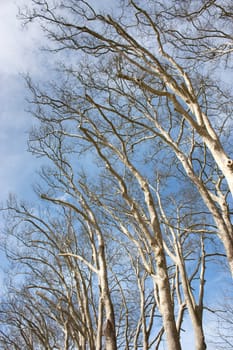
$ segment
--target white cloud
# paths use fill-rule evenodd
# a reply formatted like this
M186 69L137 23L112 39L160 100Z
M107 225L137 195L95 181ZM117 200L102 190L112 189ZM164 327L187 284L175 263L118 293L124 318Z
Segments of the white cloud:
M39 67L36 67L36 52L39 48L42 39L41 32L38 26L34 25L30 27L30 30L22 26L22 22L17 17L19 8L26 1L16 0L1 1L0 4L0 31L2 34L0 37L1 54L0 55L0 70L1 74L17 74L20 72L25 72L29 70L34 72Z
M31 26L29 30L22 28L22 23L17 19L18 7L26 1L20 0L1 0L0 5L0 44L1 48L0 59L0 122L1 126L0 131L0 175L1 193L0 201L5 200L9 192L21 193L26 186L29 190L31 176L34 171L34 161L27 151L27 137L26 132L32 122L30 116L25 112L26 106L25 97L27 93L24 81L20 73L26 73L28 72L34 76L40 75L43 70L41 66L41 59L38 54L41 44L43 36L38 26Z

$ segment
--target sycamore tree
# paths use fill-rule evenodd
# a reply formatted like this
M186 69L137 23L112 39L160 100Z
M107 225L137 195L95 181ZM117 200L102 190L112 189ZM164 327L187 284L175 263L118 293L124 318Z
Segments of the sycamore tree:
M0 308L0 348L27 349L101 349L128 348L140 349L143 345L145 349L156 347L158 349L163 339L164 329L158 309L159 294L153 287L150 275L144 270L140 255L131 242L112 234L113 223L109 224L109 220L101 224L103 217L98 224L99 228L98 232L102 237L102 242L100 246L97 235L97 227L89 218L85 218L86 202L84 207L68 203L59 206L55 213L47 207L37 211L31 206L27 207L26 203L17 203L12 197L8 204L5 250L11 263L12 282L8 277L8 292L6 297L1 299ZM179 333L183 321L184 301L179 308ZM93 219L98 216L92 202L91 214ZM154 262L150 258L150 268L155 269ZM106 233L102 236L103 229ZM171 290L175 293L175 287Z
M90 214L95 221L93 212L85 211L87 203L82 207L83 211L77 207L75 213L64 207L53 216L48 209L36 214L24 204L18 204L12 200L7 204L11 211L7 226L8 234L8 241L6 245L6 251L14 269L14 273L21 273L27 277L16 288L12 282L7 290L9 295L1 304L0 312L2 324L8 326L2 328L1 344L12 346L16 343L19 348L39 349L40 347L48 349L69 349L74 347L80 349L103 349L102 332L108 332L105 336L107 349L116 349L115 322L113 307L109 290L109 284L107 276L105 247L101 230L97 232L97 225L93 232L91 220L86 221L84 216ZM13 250L10 246L14 243L18 247Z
M140 1L122 1L118 8L113 1L110 12L97 11L86 1L59 1L54 3L47 1L33 1L31 7L25 15L25 21L39 20L52 43L50 48L52 52L66 51L66 60L63 65L64 80L61 85L56 84L53 95L38 93L36 103L40 106L47 105L57 111L57 115L50 118L63 126L59 114L67 115L66 120L78 119L74 135L67 130L67 137L74 137L75 133L95 147L97 154L99 145L109 142L103 138L114 132L116 137L110 139L112 151L120 159L126 154L130 158L135 159L132 153L142 149L150 140L153 146L160 142L174 155L186 176L187 181L191 180L211 214L217 229L217 233L224 245L231 271L233 271L233 239L231 219L233 184L233 162L231 152L231 112L232 92L223 71L224 67L230 68L230 55L232 51L232 11L231 2L226 2L223 9L219 1L187 1L179 5L172 0L163 4L152 1L142 7ZM125 156L124 166L133 171ZM146 179L148 187L150 181Z
M228 78L233 47L232 8L231 2L201 0L180 2L170 0L163 3L152 1L143 2L130 0L114 1L101 10L94 1L75 0L45 1L33 0L22 16L25 22L39 21L49 40L47 49L48 59L54 59L56 72L48 83L41 86L27 77L27 83L32 95L31 114L38 120L29 137L29 150L36 155L44 157L47 165L41 169L42 184L36 189L41 201L50 207L50 215L38 215L31 209L12 201L8 203L9 214L24 225L19 234L14 222L7 231L18 239L23 235L24 247L17 254L17 259L25 265L30 261L30 273L36 281L37 297L42 303L40 310L49 305L58 325L51 327L62 327L64 336L62 347L69 349L117 349L159 349L164 338L168 350L182 349L181 337L186 315L190 318L194 334L196 350L206 349L203 315L205 304L206 266L211 264L212 259L226 259L233 274L233 248L232 205L233 183L232 128L232 92ZM53 269L51 282L43 272L43 279L38 278L39 265ZM75 290L72 299L70 281L77 272L80 284ZM58 317L56 307L60 293L63 303ZM77 318L77 309L85 302L85 312ZM135 296L135 305L130 300L129 284ZM79 319L85 324L84 331L76 325ZM3 343L10 337L8 331L3 333ZM85 241L80 240L80 232L85 232ZM39 260L34 258L38 250L42 256ZM36 228L36 237L28 240ZM31 284L25 282L29 290ZM49 314L46 310L41 316Z

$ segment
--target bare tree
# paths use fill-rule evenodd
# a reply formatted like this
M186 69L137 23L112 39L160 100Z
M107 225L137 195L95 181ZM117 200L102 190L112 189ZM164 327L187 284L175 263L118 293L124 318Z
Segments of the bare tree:
M196 350L206 349L203 321L205 273L208 254L205 241L216 234L223 243L230 268L233 274L233 234L232 219L233 161L228 154L232 140L230 114L231 90L215 82L217 75L203 73L204 67L214 68L223 62L228 64L231 53L231 29L222 32L219 28L231 18L232 9L228 1L224 8L216 1L201 1L181 3L171 0L163 4L150 1L143 5L139 1L125 0L109 14L99 11L83 0L45 1L33 0L31 7L23 16L25 21L38 20L51 41L49 49L62 60L54 82L42 90L27 77L27 82L33 97L32 113L39 123L30 133L29 148L32 153L45 157L49 165L41 170L43 184L37 188L38 195L58 213L64 211L67 238L72 232L72 244L65 245L52 237L58 228L25 210L19 209L14 205L8 207L44 234L55 250L46 249L46 254L52 257L58 272L65 266L69 274L78 272L81 285L76 286L77 305L73 302L64 274L58 275L69 292L62 297L68 310L59 316L65 336L65 347L69 348L69 336L76 341L80 349L86 347L102 349L104 333L106 349L117 349L117 337L123 342L126 349L159 347L165 332L168 350L181 349L180 334L186 309L194 327ZM134 277L139 311L136 325L128 315L127 290L120 281L119 270L112 274L108 251L114 246L113 241L121 252L127 252L129 269ZM78 304L85 310L86 330L83 335L79 324L79 337L74 335ZM51 283L52 300L43 289L38 295L47 305L55 306L56 289ZM186 198L191 190L190 203L184 210L180 202L169 203L181 195ZM114 294L120 300L124 313L123 319L112 300ZM85 233L88 251L79 242L79 230ZM118 293L109 287L109 275L115 281ZM158 310L160 323L153 335L155 318ZM92 298L96 287L99 291L97 305ZM75 325L69 330L67 317L71 317ZM42 253L41 241L37 240L33 242ZM163 180L162 192L157 186L159 177ZM91 297L86 291L91 284ZM196 214L191 210L195 202ZM127 243L135 254L130 254ZM170 215L174 209L177 215Z
M97 237L95 233L102 235L97 226L94 232L90 225L94 224L91 220L85 221L85 215L90 215L90 212L86 214L76 207L76 216L84 214L83 221L74 219L75 213L71 213L69 208L63 207L60 218L49 219L50 213L46 221L24 206L11 201L8 206L11 211L11 221L8 225L9 229L8 233L14 238L16 244L20 242L20 247L18 252L10 246L7 250L10 259L20 263L22 272L31 276L24 284L26 292L32 290L35 297L31 299L25 295L25 300L29 299L29 304L33 299L35 303L39 300L38 309L54 321L57 326L61 328L63 335L63 345L59 345L64 349L70 349L71 343L75 344L80 349L86 349L87 345L91 349L102 349L104 337L106 349L116 349L115 324L114 313L109 291L103 237L100 245ZM87 203L82 199L85 210L87 210ZM108 332L104 330L104 324L108 324ZM23 318L23 311L20 304L20 311ZM81 234L76 234L76 229L80 230ZM32 318L35 314L31 309ZM23 225L21 230L19 224ZM95 218L92 213L92 220ZM40 313L38 317L40 321ZM55 334L52 338L56 338Z
M143 345L145 349L151 349L155 343L159 346L163 333L163 327L160 321L156 303L153 285L145 271L135 248L128 243L114 241L113 248L108 241L108 247L111 251L108 256L106 265L109 277L103 282L102 277L101 267L97 268L99 254L103 254L102 249L97 249L95 231L90 230L91 221L87 220L77 221L77 210L74 214L67 206L63 206L56 213L43 209L43 218L27 208L25 204L19 204L12 200L8 204L9 214L7 218L7 240L6 251L14 267L13 280L8 289L8 296L0 303L0 343L2 347L33 349L69 349L76 348L81 349L112 348L118 341L118 346L128 349L138 349ZM106 297L111 301L111 311L114 316L113 322L114 332L109 326L111 316L107 312L109 306ZM15 286L15 275L18 270L21 275L19 282Z
M223 84L216 85L198 66L187 68L189 60L188 54L180 60L178 44L170 48L171 34L180 39L184 51L195 44L202 47L206 45L210 32L216 40L232 39L231 33L221 32L219 28L210 25L204 30L204 24L210 23L213 17L219 20L219 24L231 17L231 8L228 3L224 9L216 2L195 2L193 11L188 11L186 5L177 5L172 9L173 2L169 1L167 5L150 3L142 8L137 1L123 1L114 15L99 13L85 1L63 1L57 8L51 7L49 2L45 1L41 3L33 0L34 8L26 14L26 19L30 21L36 19L42 22L49 37L54 43L50 49L55 52L65 50L69 52L80 51L79 61L81 68L68 66L64 70L68 76L73 76L73 83L76 78L80 88L75 89L72 101L68 97L70 92L63 88L63 99L55 97L48 102L59 113L63 108L63 113L79 114L79 131L86 133L84 121L90 120L90 110L95 110L106 123L109 118L108 128L119 128L121 122L137 131L137 137L132 141L132 133L128 132L128 137L131 137L131 147L144 143L149 139L160 138L163 143L167 144L182 165L187 177L194 183L213 218L218 229L218 235L224 245L231 270L233 271L233 239L230 200L227 192L233 193L233 161L228 155L221 140L225 141L218 132L222 132L229 119L229 104L231 100L228 89L224 89ZM216 171L213 177L206 183L199 175L200 171L208 177L205 157L215 166ZM195 149L202 146L202 163L197 167L194 157ZM189 37L182 36L183 21L185 30L190 22ZM41 100L38 95L38 103L46 106L46 95L40 94ZM87 65L81 63L82 59L86 61L90 58L94 62ZM118 142L125 141L126 137L118 134ZM216 120L216 111L221 112L221 120ZM180 22L180 30L175 27L176 19ZM98 132L102 134L105 130L98 125ZM225 55L218 55L218 60L225 59ZM170 18L175 18L167 27ZM204 35L204 39L199 39L200 34ZM221 47L221 42L215 50ZM161 117L165 114L166 118Z

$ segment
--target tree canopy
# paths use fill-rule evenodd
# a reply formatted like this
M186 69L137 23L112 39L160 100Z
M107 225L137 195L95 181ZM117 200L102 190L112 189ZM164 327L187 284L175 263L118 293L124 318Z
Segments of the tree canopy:
M29 150L37 156L44 157L46 163L41 169L41 179L35 189L38 196L38 203L25 203L10 197L6 207L5 249L16 273L23 272L24 278L17 283L9 281L9 295L1 303L0 345L1 349L107 349L162 349L164 341L168 350L179 350L183 348L183 331L191 324L196 350L207 349L205 314L215 311L208 301L211 277L219 268L233 275L233 216L232 89L229 77L233 47L233 7L231 1L206 0L186 1L169 0L165 2L123 0L101 5L94 1L75 0L43 1L33 0L30 6L20 14L25 23L39 22L48 40L46 54L50 60L54 60L54 70L42 84L26 77L31 96L31 114L37 121L29 136Z

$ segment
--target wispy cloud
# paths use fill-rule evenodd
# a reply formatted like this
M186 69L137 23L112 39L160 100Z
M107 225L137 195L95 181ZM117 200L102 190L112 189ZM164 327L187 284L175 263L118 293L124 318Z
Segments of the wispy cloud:
M30 27L30 31L27 27L23 27L22 22L17 17L19 9L25 2L25 0L1 0L0 5L0 30L2 34L0 37L1 52L0 59L0 73L9 75L16 74L20 72L25 72L29 70L35 72L38 68L36 64L37 50L38 50L42 39L41 32L38 26L35 25Z
M25 112L26 106L25 99L27 92L22 74L30 73L34 76L41 75L43 68L41 65L41 59L38 54L42 41L43 37L39 27L31 26L29 30L22 27L22 23L17 19L18 9L26 1L20 0L1 0L0 5L0 44L1 48L0 59L0 122L1 126L0 131L0 172L1 194L0 201L5 200L9 192L21 193L23 189L30 187L30 179L33 172L34 163L32 158L27 152L27 136L26 132L32 122L30 116Z

